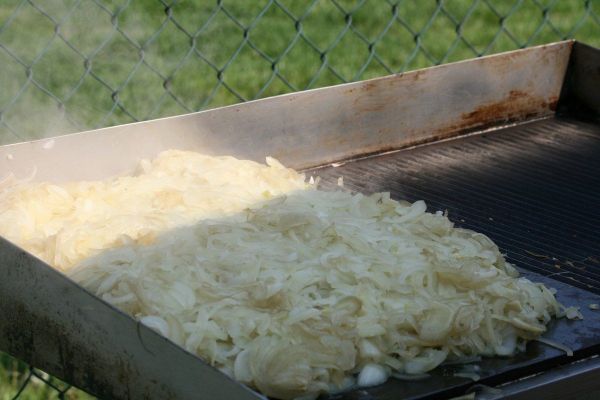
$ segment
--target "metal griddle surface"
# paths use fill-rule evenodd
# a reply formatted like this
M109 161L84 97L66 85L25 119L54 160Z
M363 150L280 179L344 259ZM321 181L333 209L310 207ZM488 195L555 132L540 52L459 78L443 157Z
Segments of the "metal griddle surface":
M494 240L511 263L516 264L526 277L558 289L557 297L564 305L579 305L585 318L581 321L558 320L552 323L545 337L566 345L575 351L575 357L569 358L561 351L536 342L529 343L526 352L510 359L494 358L479 362L481 379L479 383L494 384L518 378L596 353L600 350L600 312L588 309L590 303L600 303L600 187L600 126L571 119L552 118L350 162L336 168L328 167L309 172L323 179L325 188L333 187L338 177L343 175L345 188L364 193L388 191L394 199L426 200L430 211L447 210L450 218L458 226L484 233ZM381 386L364 390L355 390L331 398L360 399L443 398L462 394L474 383L466 379L452 376L457 367L441 367L425 380L411 382L392 380Z

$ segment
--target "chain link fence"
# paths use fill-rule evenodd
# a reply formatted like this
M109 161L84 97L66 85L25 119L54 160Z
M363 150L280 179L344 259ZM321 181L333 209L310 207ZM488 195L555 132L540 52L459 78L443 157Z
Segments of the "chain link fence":
M600 0L424 0L353 0L236 0L198 1L68 0L3 0L0 4L0 144L190 112L284 93L380 76L553 41L575 38L600 47ZM86 395L39 371L0 353L0 400L11 399L82 398Z
M600 0L495 0L397 1L385 0L224 0L216 1L46 0L3 0L0 6L0 62L2 66L0 104L0 139L5 143L195 111L278 94L373 77L568 38L576 38L599 45Z
M95 398L50 375L42 371L29 366L22 362L7 355L7 354L0 352L0 400L18 399L21 400L44 400L48 399L71 400L91 400Z

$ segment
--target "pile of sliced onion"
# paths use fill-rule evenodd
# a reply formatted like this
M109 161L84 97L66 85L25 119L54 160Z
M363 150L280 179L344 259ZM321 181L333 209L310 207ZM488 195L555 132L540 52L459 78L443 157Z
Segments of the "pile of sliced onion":
M510 355L523 348L526 341L541 336L552 316L563 316L564 310L547 287L520 277L487 236L457 227L440 212L428 214L423 200L411 204L395 201L386 192L367 196L344 191L324 192L305 182L304 177L269 158L267 166L226 157L212 157L170 150L151 162L143 161L138 175L100 182L83 182L61 185L4 182L0 198L0 233L69 274L77 282L219 369L270 396L284 399L337 391L356 385L369 386L383 383L390 375L419 377L443 363L480 356Z

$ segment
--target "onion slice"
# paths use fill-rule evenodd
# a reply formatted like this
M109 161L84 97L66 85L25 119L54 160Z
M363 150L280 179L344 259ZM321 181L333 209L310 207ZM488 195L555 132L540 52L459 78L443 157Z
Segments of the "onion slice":
M573 350L567 346L550 339L545 338L541 337L537 337L539 338L533 339L536 341L557 349L564 351L568 357L572 357L573 355Z

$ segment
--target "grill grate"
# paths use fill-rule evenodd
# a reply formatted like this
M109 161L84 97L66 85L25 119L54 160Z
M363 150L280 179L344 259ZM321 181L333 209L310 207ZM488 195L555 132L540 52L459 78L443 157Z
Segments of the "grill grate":
M324 188L333 187L338 176L343 176L345 185L348 189L365 193L389 191L393 198L414 201L424 198L430 210L448 210L450 218L459 226L484 233L494 240L510 261L520 267L587 290L600 294L600 139L600 126L571 119L551 118L457 139L350 162L337 168L326 167L311 172L322 177Z

